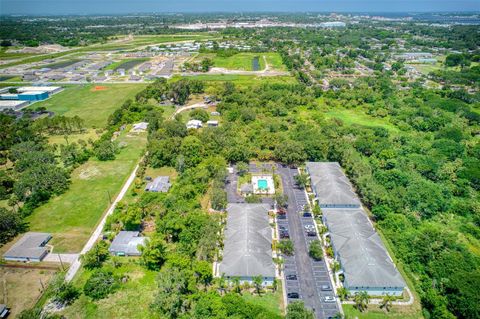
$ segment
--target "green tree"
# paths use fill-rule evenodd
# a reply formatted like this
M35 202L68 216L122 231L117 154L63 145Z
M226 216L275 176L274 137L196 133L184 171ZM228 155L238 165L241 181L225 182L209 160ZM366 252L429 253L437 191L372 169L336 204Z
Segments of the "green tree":
M396 297L391 295L387 294L382 298L382 300L380 304L380 308L382 309L384 308L387 312L389 311L391 306L392 306L393 301L395 301Z
M322 260L323 256L323 252L321 244L322 243L318 240L314 240L310 242L309 249L309 254L313 259L317 261Z
M102 266L103 262L109 258L108 245L105 241L100 241L89 251L81 256L82 263L85 268L89 269L98 268Z
M164 240L160 236L159 234L156 234L147 240L145 246L139 246L139 248L142 253L141 259L143 264L149 269L156 270L160 269L165 260L167 251L167 246Z
M288 319L314 319L315 317L314 313L310 310L306 308L303 301L294 301L296 302L289 303L287 307L287 313L285 318Z
M283 239L281 240L280 240L277 246L280 251L284 254L288 256L290 256L294 254L294 246L292 241L288 239Z
M369 303L370 298L367 292L366 291L362 291L360 292L356 292L354 296L355 307L360 311L362 312L366 310L368 306L368 301Z
M264 278L260 275L253 277L253 282L255 289L256 293L260 296L262 291L263 279Z
M294 178L297 185L303 188L304 188L308 185L309 181L309 179L308 175L304 173L301 173L297 175L296 174Z
M102 299L106 297L111 293L117 289L119 285L117 279L113 276L112 272L104 270L95 270L85 284L83 288L85 295L90 297L95 300Z

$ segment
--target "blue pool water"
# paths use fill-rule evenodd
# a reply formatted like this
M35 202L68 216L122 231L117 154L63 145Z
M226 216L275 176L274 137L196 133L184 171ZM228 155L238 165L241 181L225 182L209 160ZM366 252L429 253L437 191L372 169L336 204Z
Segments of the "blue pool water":
M267 180L263 179L259 179L257 182L258 188L262 190L266 190L268 187L268 185Z

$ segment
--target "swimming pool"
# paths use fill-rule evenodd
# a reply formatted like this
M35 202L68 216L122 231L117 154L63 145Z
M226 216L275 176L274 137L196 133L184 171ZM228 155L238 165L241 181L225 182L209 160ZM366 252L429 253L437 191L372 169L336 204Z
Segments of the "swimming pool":
M258 188L261 190L266 190L268 187L268 183L266 179L259 179L257 182Z

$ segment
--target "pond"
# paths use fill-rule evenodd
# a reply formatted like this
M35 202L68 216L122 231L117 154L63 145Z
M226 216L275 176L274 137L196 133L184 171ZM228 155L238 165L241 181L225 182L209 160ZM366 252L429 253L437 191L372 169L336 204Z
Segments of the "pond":
M259 57L257 56L255 56L252 61L252 67L253 71L259 71L260 69Z

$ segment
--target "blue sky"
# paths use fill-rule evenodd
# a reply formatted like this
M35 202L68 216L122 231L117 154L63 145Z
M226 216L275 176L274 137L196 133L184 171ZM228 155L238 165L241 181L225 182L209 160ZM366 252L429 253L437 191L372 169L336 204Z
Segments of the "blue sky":
M198 12L231 11L235 12L242 11L246 12L259 11L292 11L296 12L303 11L352 12L404 12L459 11L480 11L480 0L167 0L43 0L0 0L0 14L115 14L143 12Z

